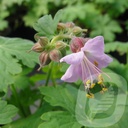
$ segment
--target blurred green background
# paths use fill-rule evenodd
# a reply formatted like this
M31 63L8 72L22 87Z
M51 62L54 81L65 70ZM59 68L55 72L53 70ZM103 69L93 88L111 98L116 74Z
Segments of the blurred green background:
M33 24L42 16L46 14L50 14L54 16L56 12L60 9L63 9L64 13L61 21L64 22L72 21L82 28L87 28L88 30L88 34L87 36L93 37L99 35L103 35L105 39L105 43L112 43L116 41L119 41L119 43L123 43L128 41L128 18L127 20L128 12L128 0L70 0L72 1L66 0L1 0L0 3L0 35L4 36L15 37L19 37L27 39L34 41L34 34L36 33L33 28ZM124 56L119 56L115 50L114 48L114 53L110 53L114 56L120 61L124 63L126 63L126 57L123 53ZM113 50L111 50L106 51L109 52ZM116 48L117 50L117 46L115 46Z
M34 23L42 16L46 14L50 14L54 15L59 9L63 9L64 11L63 17L62 20L64 22L70 21L74 21L76 24L88 29L89 35L90 36L103 35L105 38L106 42L115 41L113 40L127 41L128 37L127 33L128 27L128 18L127 20L128 12L128 0L71 0L73 1L65 0L1 0L0 3L0 34L4 36L16 36L28 38L33 39L33 35L31 34L34 34L33 28L32 28Z

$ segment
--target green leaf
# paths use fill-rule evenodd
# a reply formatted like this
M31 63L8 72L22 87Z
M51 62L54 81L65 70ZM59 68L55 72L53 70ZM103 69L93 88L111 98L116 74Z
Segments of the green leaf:
M107 43L105 46L105 52L109 53L110 52L118 51L120 55L122 55L128 52L128 42L123 42L115 41L117 42Z
M65 109L69 111L70 113L74 113L75 105L75 100L76 100L74 96L75 95L70 92L72 91L70 91L66 88L62 86L53 87L53 86L51 87L42 87L40 88L41 94L45 95L44 96L44 100L51 104L53 106L60 106ZM69 88L74 88L70 85L67 85L71 87ZM76 92L76 89L75 90Z
M11 122L13 117L15 116L18 111L18 110L15 106L11 105L7 105L7 102L6 101L2 101L1 99L0 104L0 124L6 124Z
M8 22L4 20L1 20L0 18L0 30L4 30L8 25Z
M28 68L24 67L21 73L16 75L13 77L14 81L14 84L15 88L22 89L26 89L24 88L29 87L27 86L33 84L31 83L30 82L30 78L29 80L30 76L27 75L31 72L32 72L32 69L27 67Z
M64 9L64 13L62 19L64 21L69 21L67 22L75 20L79 18L81 20L83 20L83 25L88 15L90 16L91 14L92 18L91 16L91 20L95 14L96 15L100 12L95 8L94 4L90 3L87 3L85 4L79 1L77 1L76 4L71 5L73 4L71 4Z
M118 74L124 77L127 81L128 83L128 65L123 64L119 63L119 61L115 59L113 61L109 66L109 67L112 71L111 72L113 71Z
M26 26L28 26L33 27L34 23L43 15L48 13L48 8L47 8L49 1L47 0L44 1L44 0L43 1L39 0L35 0L37 1L27 1L29 2L25 1L27 2L27 7L28 5L29 10L25 16L23 18L24 21Z
M10 84L14 83L14 81L13 76L17 74L21 73L22 69L21 64L18 62L22 62L22 64L27 66L28 67L34 67L37 62L38 54L34 53L35 52L29 53L26 51L30 50L33 45L33 41L32 43L31 41L18 38L10 38L0 37L0 90L4 90Z
M39 124L43 123L42 122L41 117L42 113L46 112L50 109L52 108L47 104L45 104L47 103L43 104L43 107L39 109L33 114L26 118L21 119L6 125L1 128L37 128Z
M98 3L101 3L99 4L103 3L105 4L108 3L114 3L115 0L103 0L105 1L101 0L95 0L97 4Z
M44 122L40 125L39 126L38 128L52 128L50 127L55 128L81 128L81 125L76 121L75 117L70 114L70 113L63 111L56 111L52 112L49 112L42 115L41 117Z
M62 15L62 10L61 10L57 12L54 18L54 20L51 15L46 15L40 18L37 22L37 23L34 24L34 29L40 34L38 35L50 37L55 35L56 29L57 29L57 25Z
M108 14L104 15L103 16L101 15L97 17L94 21L95 24L93 24L92 29L91 36L93 37L99 35L103 35L106 41L113 41L115 38L115 33L121 33L122 31L122 30L117 21L111 19Z

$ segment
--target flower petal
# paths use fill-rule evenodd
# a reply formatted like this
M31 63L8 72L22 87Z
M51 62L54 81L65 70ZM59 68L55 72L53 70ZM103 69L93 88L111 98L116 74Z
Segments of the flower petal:
M101 56L102 57L97 58L97 62L99 63L98 67L100 68L104 68L108 66L110 62L111 63L113 60L113 59L107 55L105 54Z
M64 57L60 59L60 62L65 62L69 64L78 64L82 61L84 54L83 52L76 52L78 53L73 53Z
M107 55L105 54L100 55L102 56L89 55L89 57L87 53L87 57L89 61L92 61L90 62L94 64L94 65L100 69L108 66L110 62L111 63L113 60L113 59Z
M85 44L83 48L80 49L83 51L88 52L92 54L98 55L102 55L104 52L104 40L103 36L98 36L92 39L89 39Z
M81 63L82 71L82 79L83 81L90 80L91 80L92 83L93 81L96 77L97 76L99 76L97 75L101 72L100 71L96 69L95 65L86 57L85 57L83 61L83 63Z
M80 78L82 78L82 73L80 64L78 65L70 65L70 66L67 70L65 74L61 77L61 81L62 80L66 82L75 82L76 81Z

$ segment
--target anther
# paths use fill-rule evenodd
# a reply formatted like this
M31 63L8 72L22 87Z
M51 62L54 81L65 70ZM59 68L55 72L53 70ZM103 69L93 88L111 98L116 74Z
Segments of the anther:
M90 87L90 88L94 88L95 84L96 83L92 83Z
M103 84L103 78L101 74L98 76L98 84L101 84L99 85Z
M106 87L103 87L102 89L104 92L108 90Z
M86 96L88 98L94 98L94 94L90 93L87 93Z

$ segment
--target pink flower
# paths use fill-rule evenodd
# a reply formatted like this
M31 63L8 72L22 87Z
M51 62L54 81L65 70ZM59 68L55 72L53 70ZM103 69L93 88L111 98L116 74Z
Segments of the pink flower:
M70 65L66 72L62 77L61 80L65 81L66 82L74 82L78 80L79 79L81 79L86 87L89 88L95 84L94 81L94 80L98 80L101 85L103 81L101 75L101 68L107 67L109 63L112 62L112 58L111 58L107 55L104 52L104 38L102 36L98 36L92 39L89 39L81 49L79 52L73 53L62 58L61 58L60 62L65 62Z

